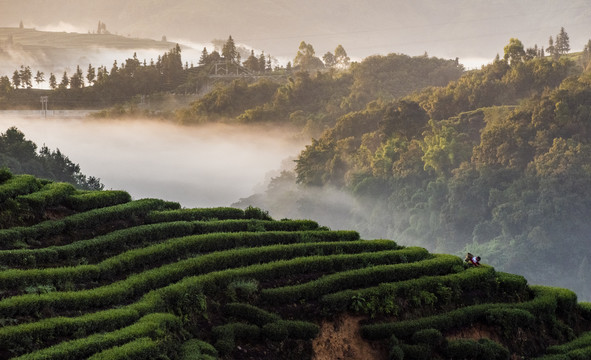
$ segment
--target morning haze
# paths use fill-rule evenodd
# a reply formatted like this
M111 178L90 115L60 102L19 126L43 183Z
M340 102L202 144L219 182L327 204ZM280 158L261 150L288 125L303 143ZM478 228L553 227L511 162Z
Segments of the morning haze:
M124 293L118 307L142 298L141 306L116 308L131 318L145 315L144 309L173 312L213 352L236 355L248 334L259 340L321 331L325 340L340 327L322 317L324 329L290 321L303 313L313 322L326 314L318 309L331 300L361 317L345 317L354 337L363 332L385 341L370 349L367 342L358 352L382 352L373 358L427 358L420 354L433 352L450 359L455 345L469 344L480 355L471 357L509 359L509 353L485 341L470 341L471 333L442 328L433 315L453 309L458 318L490 322L480 330L524 323L530 341L502 338L512 354L542 355L550 344L564 343L590 328L591 307L576 305L576 300L591 300L591 6L588 1L365 0L0 1L0 194L13 194L0 206L0 240L12 239L2 260L20 262L4 276L0 271L0 287L18 280L8 280L13 273L32 281L42 277L32 270L55 253L83 238L127 227L179 227L177 237L186 235L187 228L219 229L231 223L240 232L263 233L271 228L301 227L305 233L292 242L326 262L353 262L389 270L391 265L410 269L418 258L432 262L405 272L445 277L445 281L409 282L384 290L380 275L370 275L373 289L337 288L330 294L315 294L325 287L309 285L310 298L298 289L310 280L339 282L329 275L341 265L305 274L306 278L289 273L283 279L234 276L218 283L207 272L226 263L217 261L167 264L184 256L208 256L176 239L175 252L155 258L106 253L45 262L66 272L83 267L81 285L43 269L50 284L32 283L11 292L0 288L0 357L46 350L30 335L9 338L19 346L2 349L4 327L20 332L21 310L27 320L64 315L96 316L85 308L52 312L57 293L76 293L83 288L101 310L109 307L93 297L94 286ZM112 224L72 231L61 219L94 204L93 195L114 206L137 206L135 200L157 198L146 202L155 208ZM134 271L160 265L173 273L187 264L199 279L172 305L163 303L179 294L152 292L147 283L169 285L156 269L150 276ZM353 259L339 244L303 244L317 239L316 231L358 247L369 257L361 262ZM250 313L250 324L216 328L223 312ZM131 252L169 250L158 230ZM425 330L397 323L419 313L435 325ZM50 220L67 230L46 237L36 222ZM544 315L543 341L535 337L538 306L552 312ZM457 257L467 253L482 256L483 267L473 267ZM550 289L529 284L565 287L577 293L541 296ZM261 358L267 349L247 347L237 358ZM119 275L117 265L134 286L104 285ZM478 304L517 302L521 307L483 309ZM385 260L371 251L409 251ZM395 320L394 325L362 327L361 322ZM29 180L30 188L13 191L7 184ZM398 249L391 241L356 241L359 233L365 239L390 239L410 249ZM273 296L288 298L289 308L274 307ZM319 344L285 343L306 352ZM64 335L64 338L86 337L86 329ZM35 304L21 309L12 296ZM194 208L234 207L235 209L207 209L204 216ZM253 305L268 301L265 314ZM207 294L209 282L222 288ZM309 219L309 223L268 219ZM123 292L146 286L146 292Z

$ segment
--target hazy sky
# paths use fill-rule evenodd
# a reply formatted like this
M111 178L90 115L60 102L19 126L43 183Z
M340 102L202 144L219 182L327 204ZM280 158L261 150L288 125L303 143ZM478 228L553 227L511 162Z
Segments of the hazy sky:
M341 44L351 57L358 59L375 54L402 53L421 56L425 51L430 55L446 58L458 57L464 62L492 60L497 53L501 53L511 37L518 37L526 47L547 46L549 36L555 36L563 25L569 35L572 51L580 51L591 35L591 0L417 0L289 0L127 0L76 0L0 0L0 26L17 26L21 19L28 28L87 32L96 29L99 20L107 24L109 30L118 34L159 39L165 34L169 40L193 42L199 46L215 39L226 39L230 34L239 43L248 45L279 58L294 59L300 41L311 43L319 56Z

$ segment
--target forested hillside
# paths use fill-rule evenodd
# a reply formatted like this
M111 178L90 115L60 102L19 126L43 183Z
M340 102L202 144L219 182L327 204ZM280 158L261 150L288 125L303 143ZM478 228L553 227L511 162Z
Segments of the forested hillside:
M591 356L591 303L578 303L575 293L564 289L529 285L522 276L501 272L483 263L476 268L457 256L431 253L420 247L404 247L391 240L363 240L356 231L333 231L310 220L274 220L260 208L211 208L181 209L179 204L156 199L133 199L124 191L77 191L71 185L3 171L0 180L0 205L11 204L0 219L0 357L4 359L204 359L429 359L507 359L511 358L578 359ZM6 222L6 212L26 222L15 224Z
M434 86L403 96L382 83L390 77L364 76L364 84L372 89L358 90L352 81L349 95L340 98L336 121L300 153L293 171L288 170L272 180L266 192L241 201L240 205L251 204L265 208L278 216L301 216L313 214L334 224L352 227L372 236L386 236L405 243L421 245L433 250L460 254L466 251L477 252L500 269L525 275L532 282L564 286L576 290L584 299L591 299L590 251L587 242L591 204L587 189L591 184L591 128L591 73L585 69L591 58L588 44L579 56L541 56L539 51L525 50L518 40L512 38L503 56L479 70L470 71L444 86ZM374 63L366 69L379 73L381 67ZM350 106L352 98L361 100L354 106ZM345 211L341 205L355 203Z

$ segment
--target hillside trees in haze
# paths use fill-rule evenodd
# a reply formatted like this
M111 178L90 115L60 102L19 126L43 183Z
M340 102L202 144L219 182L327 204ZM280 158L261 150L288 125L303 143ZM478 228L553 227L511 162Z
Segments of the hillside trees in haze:
M589 274L588 261L591 257L586 239L589 232L588 218L591 213L591 200L588 190L591 185L591 75L568 58L510 56L468 73L444 86L430 87L398 99L369 103L364 107L341 116L336 123L303 150L296 161L295 176L301 190L295 196L303 217L311 207L319 214L333 210L318 189L332 188L354 197L357 202L348 215L355 227L370 236L389 237L438 251L460 253L468 251L482 255L484 261L508 271L523 274L534 282L558 285L576 289L582 298L591 299L588 274L578 278L571 273ZM273 200L260 197L251 204L266 208L273 214ZM512 39L506 53L511 53L513 44L522 49L517 39ZM274 187L289 175L283 174L271 183ZM366 73L379 72L379 65L367 67ZM365 90L357 95L378 94L377 90ZM248 198L236 204L250 204ZM304 189L309 189L313 197L308 197ZM367 89L375 82L365 81Z
M90 176L88 177L80 172L80 166L74 163L64 154L59 149L51 150L44 144L37 153L37 145L31 141L26 139L24 133L13 126L0 135L0 167L5 167L15 174L29 174L50 180L70 183L78 188L88 190L101 190L104 186L97 177Z

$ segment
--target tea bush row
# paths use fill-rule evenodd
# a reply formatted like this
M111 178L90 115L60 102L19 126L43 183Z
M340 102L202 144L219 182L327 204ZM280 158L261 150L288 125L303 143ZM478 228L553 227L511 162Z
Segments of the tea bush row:
M368 262L375 263L391 261L393 253L400 250L358 254L346 254L300 257L288 260L280 260L272 263L258 264L263 255L261 249L237 249L223 253L206 255L192 260L207 261L209 268L229 266L241 266L248 261L256 264L238 268L225 270L199 275L186 277L176 283L172 283L163 288L150 291L135 303L121 308L96 312L74 317L55 317L27 323L0 328L0 346L14 347L32 342L42 342L50 336L73 337L81 331L92 333L99 331L107 331L131 324L144 314L167 311L183 301L188 293L205 292L209 294L216 293L228 286L234 280L247 278L268 279L285 276L296 272L321 271L334 271L355 266L366 266ZM306 250L312 252L320 245L325 245L325 244L302 244L287 246L276 245L268 251L283 253L282 247L302 256L302 252ZM376 246L392 246L392 241L358 241L360 248L370 249L372 242ZM34 300L46 296L55 296L56 292L46 295L26 297L30 305L35 305L34 312L42 307ZM14 303L13 311L4 311L3 317L9 317L20 307ZM64 305L67 309L71 304L66 304L57 296L53 305ZM334 243L325 246L335 246L335 250L342 251L341 243ZM120 288L124 292L129 283ZM87 309L84 304L78 308ZM90 302L93 296L88 296ZM220 261L225 260L229 265ZM156 269L155 274L161 272ZM165 280L167 284L171 281Z
M447 303L460 300L464 292L475 290L486 290L488 295L492 295L497 285L494 267L479 267L456 273L433 276L423 276L403 281L387 282L382 283L377 286L360 289L349 289L325 295L321 298L321 302L326 310L333 313L338 313L349 309L359 312L370 313L374 315L385 312L392 315L396 306L393 300L400 298L411 300L422 292L426 291L436 294L438 302ZM354 304L353 302L360 299L362 303ZM426 305L420 303L416 306Z
M179 204L156 199L142 199L123 204L102 208L92 210L72 215L59 220L50 220L26 227L18 227L0 230L0 246L7 247L19 241L35 240L81 229L86 229L96 227L112 221L132 218L138 216L144 216L153 210L179 207Z
M573 301L572 292L561 289L538 286L531 286L535 296L532 300L521 303L503 303L483 304L468 306L441 314L417 319L397 322L366 325L362 327L362 335L370 340L385 339L393 335L400 338L408 338L421 329L432 328L443 331L458 327L462 327L479 322L487 323L488 322L506 326L518 326L525 327L534 325L535 320L550 317L566 308L570 307L568 301ZM576 302L576 295L573 300Z
M235 219L250 219L273 220L260 209L250 207L245 210L231 207L217 207L215 208L174 209L176 210L156 211L151 213L146 219L147 222L154 223L159 222L182 221L209 220L216 219L220 220Z
M55 292L37 295L33 294L16 296L0 300L0 316L9 318L18 315L30 315L39 312L45 308L50 308L55 311L70 310L87 310L99 307L110 306L126 303L153 289L181 279L187 275L204 273L253 264L253 263L268 262L320 253L329 254L336 252L354 252L354 255L344 255L348 261L343 263L350 267L352 263L367 263L367 261L390 261L394 251L381 252L396 245L391 242L385 241L357 241L353 242L319 243L289 245L277 245L255 248L236 249L219 252L188 259L132 275L124 280L90 290ZM303 266L311 262L323 263L322 258L317 256L295 259L300 261ZM121 270L120 264L113 260L111 268L114 274ZM327 260L323 262L331 266L335 260L330 256L326 256ZM266 264L271 271L276 263ZM80 268L92 270L92 266L81 266ZM366 252L362 254L356 254L361 251ZM379 253L369 253L373 250Z
M416 277L428 275L447 274L462 266L462 260L456 256L450 255L436 255L431 259L424 259L424 255L416 249L409 249L401 258L406 259L410 258L415 262L395 264L401 260L393 261L394 265L376 265L365 268L340 272L335 274L326 275L319 279L302 284L270 289L264 289L261 293L262 298L267 302L278 303L292 302L304 299L313 299L348 288L357 288L384 282L401 281ZM417 254L417 258L412 258L412 253Z
M81 191L68 197L66 200L66 205L72 209L79 212L89 211L90 210L105 207L117 205L132 201L130 194L128 192L119 190L104 190L102 191Z
M15 175L0 184L0 203L6 202L9 199L13 199L20 195L24 195L28 194L33 193L39 190L42 186L41 182L35 177L31 175Z
M110 332L100 333L74 340L63 342L41 350L31 352L17 358L14 360L40 360L44 359L63 360L76 360L87 357L104 349L124 344L140 337L149 337L152 339L157 339L168 333L181 331L181 323L178 317L168 313L153 313L140 318L135 324ZM45 341L51 341L47 337Z
M5 266L32 267L47 266L57 262L74 261L83 258L90 262L98 260L105 256L111 256L115 253L119 253L131 247L162 241L167 239L195 234L200 234L227 231L246 231L250 228L264 227L272 231L289 231L312 230L319 228L316 222L299 220L275 222L260 220L226 220L208 222L198 221L192 222L178 221L167 223L160 223L136 226L116 231L90 239L77 241L73 243L61 246L54 246L38 249L25 249L0 251L0 262Z
M55 206L64 202L69 196L75 192L75 189L73 185L66 183L49 183L38 191L24 195L17 196L17 201L18 201L27 205L34 211L41 211L48 207Z
M119 360L117 359L126 360L155 360L162 359L162 343L161 345L162 340L157 341L148 337L144 337L132 341L123 345L114 347L101 352L89 357L88 360Z

